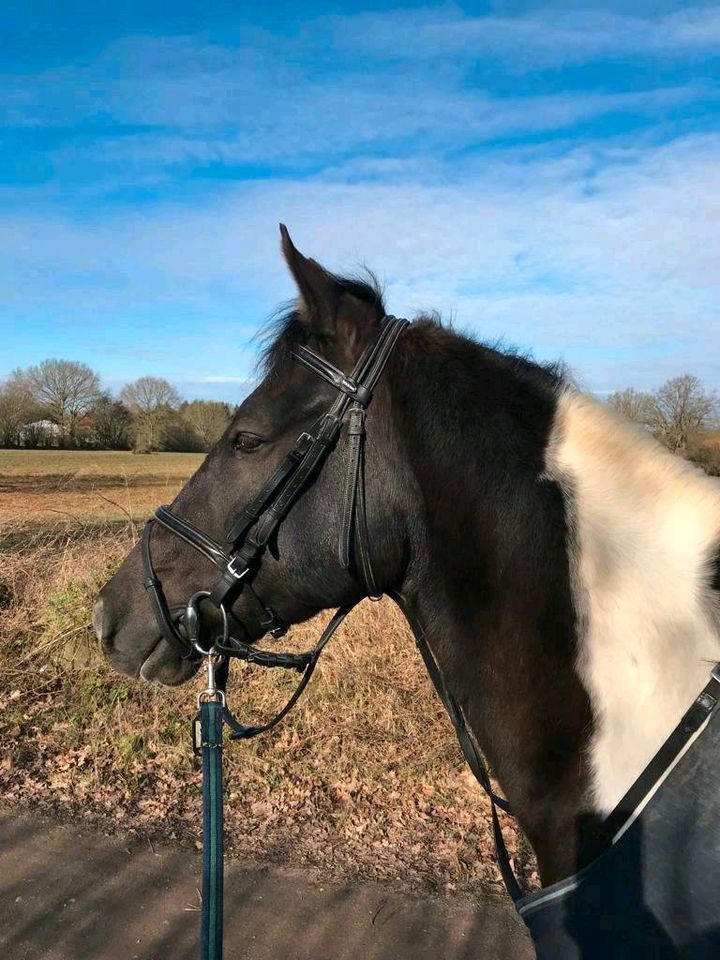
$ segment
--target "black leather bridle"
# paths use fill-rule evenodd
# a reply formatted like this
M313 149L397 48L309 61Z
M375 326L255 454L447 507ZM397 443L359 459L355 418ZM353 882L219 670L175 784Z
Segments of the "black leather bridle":
M342 607L336 613L313 650L301 654L258 650L230 633L229 607L242 592L256 609L263 631L278 639L289 626L259 598L252 585L268 542L336 443L343 426L347 423L348 455L339 538L339 562L344 569L356 568L368 596L379 596L380 590L372 565L368 540L364 480L365 413L388 358L409 321L386 315L376 340L368 346L349 375L301 344L292 353L293 358L336 389L339 396L311 430L302 433L291 450L254 497L232 520L222 545L165 506L160 506L144 528L141 547L144 569L144 585L162 636L182 659L198 660L211 654L238 658L267 667L281 667L305 671L303 689L320 652L352 607ZM150 533L155 522L196 549L221 571L215 586L194 593L179 614L173 617L152 562ZM219 609L222 629L210 642L206 640L201 608L204 601Z
M381 593L373 568L369 546L364 487L365 413L381 374L408 320L385 316L377 340L364 351L350 376L302 345L291 356L336 389L339 396L311 430L302 433L291 450L256 495L231 522L223 546L163 505L145 526L142 541L145 587L164 640L184 659L206 661L209 687L199 696L201 712L194 725L194 746L203 755L204 841L201 957L205 960L222 960L222 724L231 727L230 739L248 739L273 728L290 711L308 684L323 649L355 604L340 607L327 624L314 648L302 654L259 650L231 635L228 608L242 591L257 609L260 625L276 639L284 634L288 626L257 594L252 585L269 540L334 447L342 429L347 423L348 457L339 536L339 559L343 569L355 569L370 598ZM502 835L497 808L512 813L506 800L495 793L482 754L462 708L448 688L421 627L398 594L388 591L408 619L430 676L456 730L467 763L490 799L493 831L499 867L508 893L518 905L524 898ZM263 666L296 669L303 675L285 706L267 724L242 726L225 706L224 676L215 683L215 666L225 669L232 656ZM681 721L599 830L609 848L635 812L692 740L717 705L720 667L717 663L710 680ZM193 593L178 617L173 617L151 559L151 529L155 521L194 548L221 571L214 588ZM207 601L220 611L221 633L204 645L201 602ZM574 877L533 898L540 907L551 903Z
M336 444L344 423L347 427L347 464L338 541L340 566L355 573L364 585L364 596L378 598L383 592L373 569L367 524L364 477L365 413L384 368L408 321L385 315L376 341L368 346L349 375L301 344L292 353L293 358L332 386L339 394L329 409L309 431L301 433L293 447L251 501L232 519L222 545L168 508L161 505L144 528L141 545L145 586L161 635L181 658L194 661L205 660L208 686L199 697L200 712L193 725L194 747L203 757L204 837L202 960L218 958L217 945L222 943L222 858L213 860L212 850L222 849L222 788L221 765L223 723L231 729L230 739L248 739L271 729L283 719L301 696L313 673L322 651L356 603L337 608L312 650L301 653L260 650L231 634L229 609L241 592L256 610L259 624L276 639L283 635L289 627L258 595L252 585L271 537ZM230 657L263 666L293 669L303 674L289 699L270 721L257 725L242 725L226 706L224 693ZM521 894L500 829L497 807L510 812L506 801L494 793L484 761L462 711L448 688L420 627L399 595L388 591L407 617L431 678L453 722L469 765L490 798L495 840L501 872L513 899L518 900ZM196 591L174 617L152 563L151 532L155 522L197 550L221 572L213 588ZM212 604L220 613L220 632L203 623L202 602Z

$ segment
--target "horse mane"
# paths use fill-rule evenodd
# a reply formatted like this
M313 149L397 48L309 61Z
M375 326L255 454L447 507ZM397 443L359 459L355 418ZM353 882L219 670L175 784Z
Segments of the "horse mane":
M447 359L456 356L469 360L474 359L483 366L489 365L501 371L514 381L544 392L549 390L553 393L577 386L567 366L562 360L542 362L534 358L532 351L523 349L500 338L492 340L482 338L469 331L456 329L452 321L445 321L438 312L423 313L414 316L413 326L416 351L426 356L440 356Z
M445 321L438 311L419 312L414 318L413 329L417 335L414 339L426 355L472 349L502 365L509 376L537 389L552 392L575 385L563 361L541 362L534 359L532 354L502 340L486 341L466 331L459 332L450 321ZM308 339L299 300L293 300L282 305L258 334L261 346L256 370L259 378L277 379L285 375L290 368L292 351ZM386 313L382 286L372 270L364 268L360 275L342 275L330 274L340 294L346 293L375 308L381 315Z

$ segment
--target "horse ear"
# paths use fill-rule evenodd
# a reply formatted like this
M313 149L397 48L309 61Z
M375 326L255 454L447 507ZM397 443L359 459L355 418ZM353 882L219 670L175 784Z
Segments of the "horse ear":
M334 323L340 292L332 275L313 259L305 257L293 244L286 226L280 223L281 243L283 255L298 288L302 305L302 312L308 326L315 333L329 335L334 331Z

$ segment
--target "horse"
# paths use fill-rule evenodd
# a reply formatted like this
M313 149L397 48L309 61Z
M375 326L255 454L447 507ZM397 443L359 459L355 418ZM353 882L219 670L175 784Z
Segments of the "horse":
M718 741L712 668L720 659L720 486L696 467L670 453L646 432L578 389L563 369L458 333L433 314L421 314L399 332L364 411L361 487L365 536L353 535L347 564L337 562L337 531L347 527L347 467L355 442L345 415L319 469L314 470L253 561L251 575L222 608L227 624L202 590L196 609L211 628L239 633L250 647L274 624L297 624L330 607L349 608L371 592L362 553L371 555L374 591L395 596L428 649L464 726L481 749L536 855L543 890L519 905L541 957L709 957L717 948L718 866L720 845L706 830L718 811L719 749L698 761L697 743ZM387 320L382 291L373 278L335 275L297 249L281 224L281 249L297 289L297 300L275 323L261 359L262 380L238 409L229 427L172 504L172 512L220 543L233 519L301 439L310 435L340 390L359 390L349 373L383 335ZM184 656L150 615L142 547L138 544L101 591L92 618L104 652L119 672L169 685L184 683L198 670L198 658ZM685 777L685 799L649 824L634 810L610 845L605 825L704 691L710 706L668 779ZM182 633L182 604L208 582L209 561L160 524L153 534L153 573L168 599L167 615ZM691 853L704 873L699 879L687 863ZM591 894L574 909L578 889ZM661 801L646 794L639 807Z

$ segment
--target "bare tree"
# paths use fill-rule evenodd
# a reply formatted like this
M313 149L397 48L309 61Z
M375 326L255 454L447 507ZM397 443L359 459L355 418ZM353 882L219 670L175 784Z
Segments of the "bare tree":
M652 421L652 414L654 403L652 394L636 391L633 387L615 392L608 397L607 403L630 420L645 425L650 425Z
M100 382L98 376L87 365L73 361L54 359L47 359L37 366L30 367L24 376L37 402L43 407L46 417L60 427L60 441L62 445L74 441L78 420L87 413L100 394Z
M135 420L135 447L145 446L151 450L157 450L162 443L164 428L173 410L180 403L180 399L174 387L166 379L145 376L125 386L118 397L133 413Z
M20 370L16 370L10 376L0 387L0 444L4 447L20 446L23 441L23 430L34 420L39 419L42 415L26 377Z
M714 424L718 411L718 399L715 393L706 391L698 378L689 373L666 381L653 396L650 425L654 435L673 452L686 455L690 447L696 445L700 434Z
M228 404L216 401L204 400L195 400L181 405L180 412L183 418L193 429L200 439L202 449L207 451L224 432L232 417L232 410Z
M126 406L119 400L113 400L109 393L104 393L98 399L90 413L92 421L91 436L94 444L102 449L111 450L126 450L130 445L130 441L132 422L132 415Z

